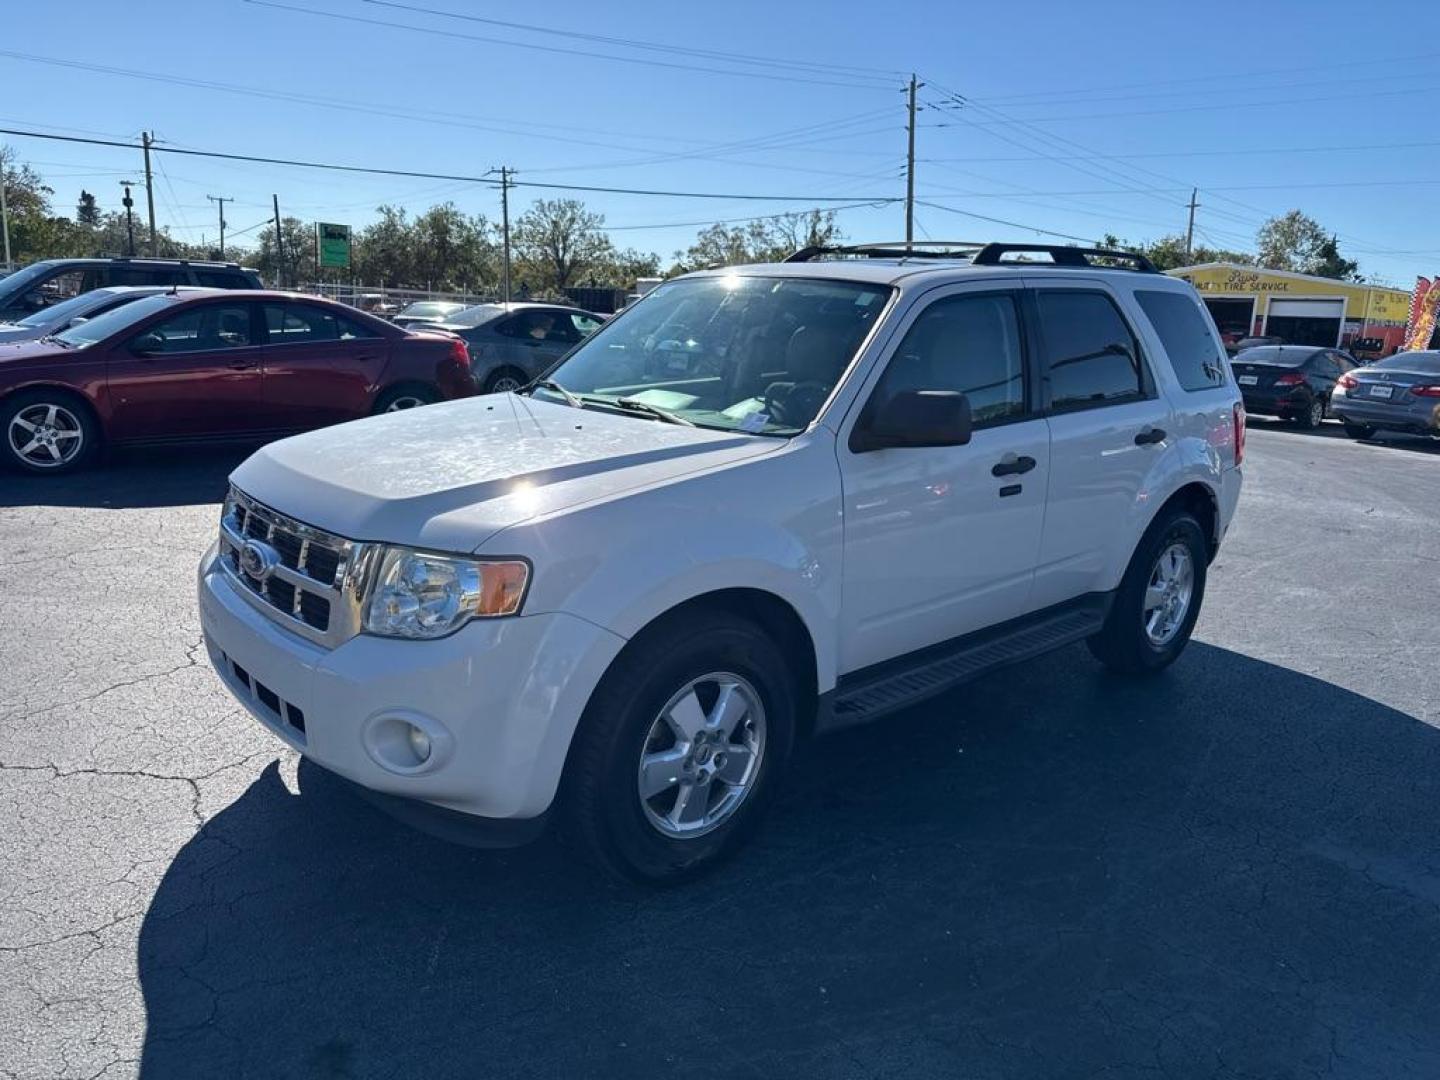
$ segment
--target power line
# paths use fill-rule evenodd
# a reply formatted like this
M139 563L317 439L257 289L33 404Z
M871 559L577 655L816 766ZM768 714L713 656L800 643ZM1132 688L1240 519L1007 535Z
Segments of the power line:
M1352 152L1417 148L1432 148L1440 145L1440 141L1414 141L1397 143L1328 145L1324 146L1248 148L1160 152L1106 155L1100 154L1067 156L1066 160L1091 161L1138 160L1168 158L1236 156L1277 156L1290 154ZM1018 157L923 158L921 163L1024 163L1038 160L1038 155Z
M452 41L456 39L544 52L684 71L763 79L773 81L858 89L888 89L889 85L876 79L869 81L808 78L798 75L697 66L693 64L626 56L488 37L342 13L316 10L270 0L243 0L247 4L352 23L363 24L446 38Z
M385 0L364 0L372 5L518 30L643 50L655 51L675 55L689 55L729 61L804 70L812 69L879 77L902 77L903 73L895 70L760 56L680 46L545 27L435 9Z
M1093 243L1094 237L1083 237L989 216L977 214L925 200L917 200L917 204L934 209L975 219L1037 233L1085 243Z
M605 231L638 231L677 228L704 227L742 222L773 220L788 217L792 215L803 215L814 212L836 212L853 209L868 208L879 208L890 204L896 200L885 198L863 202L858 202L830 207L812 207L766 215L758 215L712 220L643 224L619 225L605 225Z
M427 172L232 153L162 145L152 146L152 152L234 161L344 172L475 183L497 188L500 182L484 176ZM843 202L870 201L864 196L765 195L750 193L693 192L511 180L509 186L548 190L575 191L660 197L782 202ZM0 134L75 143L119 147L134 150L141 149L137 143L72 136L0 127Z

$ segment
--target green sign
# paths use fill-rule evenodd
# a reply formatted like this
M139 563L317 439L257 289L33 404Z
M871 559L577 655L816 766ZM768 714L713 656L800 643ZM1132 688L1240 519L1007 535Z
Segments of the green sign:
M319 256L319 264L322 268L327 267L349 268L351 261L351 231L348 225L317 222L317 245Z

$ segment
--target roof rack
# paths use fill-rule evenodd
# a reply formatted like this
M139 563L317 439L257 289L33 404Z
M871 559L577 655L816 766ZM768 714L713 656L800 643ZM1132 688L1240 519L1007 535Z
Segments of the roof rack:
M929 240L909 242L901 241L871 243L856 245L816 245L803 247L782 260L787 263L809 262L821 257L835 255L842 256L880 258L922 258L941 259L968 258L986 246L983 242L967 241L944 241Z
M235 262L212 260L197 260L182 258L170 258L158 256L118 256L106 260L116 262L130 262L176 264L187 266L219 267L226 268L240 268L240 264Z
M1083 248L1060 245L1004 243L988 243L972 255L971 262L975 265L1002 265L1005 261L1002 256L1012 253L1037 253L1050 255L1054 266L1088 269L1127 269L1142 273L1159 274L1159 270L1147 257L1139 253L1105 248ZM1098 266L1094 261L1097 257L1130 265L1113 266Z

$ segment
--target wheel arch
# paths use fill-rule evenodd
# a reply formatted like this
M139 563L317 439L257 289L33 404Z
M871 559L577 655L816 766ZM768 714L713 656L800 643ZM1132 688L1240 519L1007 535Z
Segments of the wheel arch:
M1218 550L1220 539L1219 530L1221 517L1218 494L1207 484L1196 479L1182 485L1165 500L1151 517L1146 526L1146 532L1153 523L1174 507L1181 507L1191 512L1197 518L1206 537L1209 560L1213 560Z
M10 402L19 395L34 392L48 392L63 396L83 408L94 423L102 441L109 439L108 426L104 415L96 403L82 391L64 384L39 381L18 385L0 394L0 410L7 408Z

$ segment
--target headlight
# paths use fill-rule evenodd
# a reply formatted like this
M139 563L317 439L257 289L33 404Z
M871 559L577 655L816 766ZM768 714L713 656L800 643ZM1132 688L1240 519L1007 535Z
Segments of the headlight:
M471 618L513 615L518 611L528 582L529 565L521 561L490 561L386 547L364 609L364 630L377 635L415 639L438 638L453 631Z

